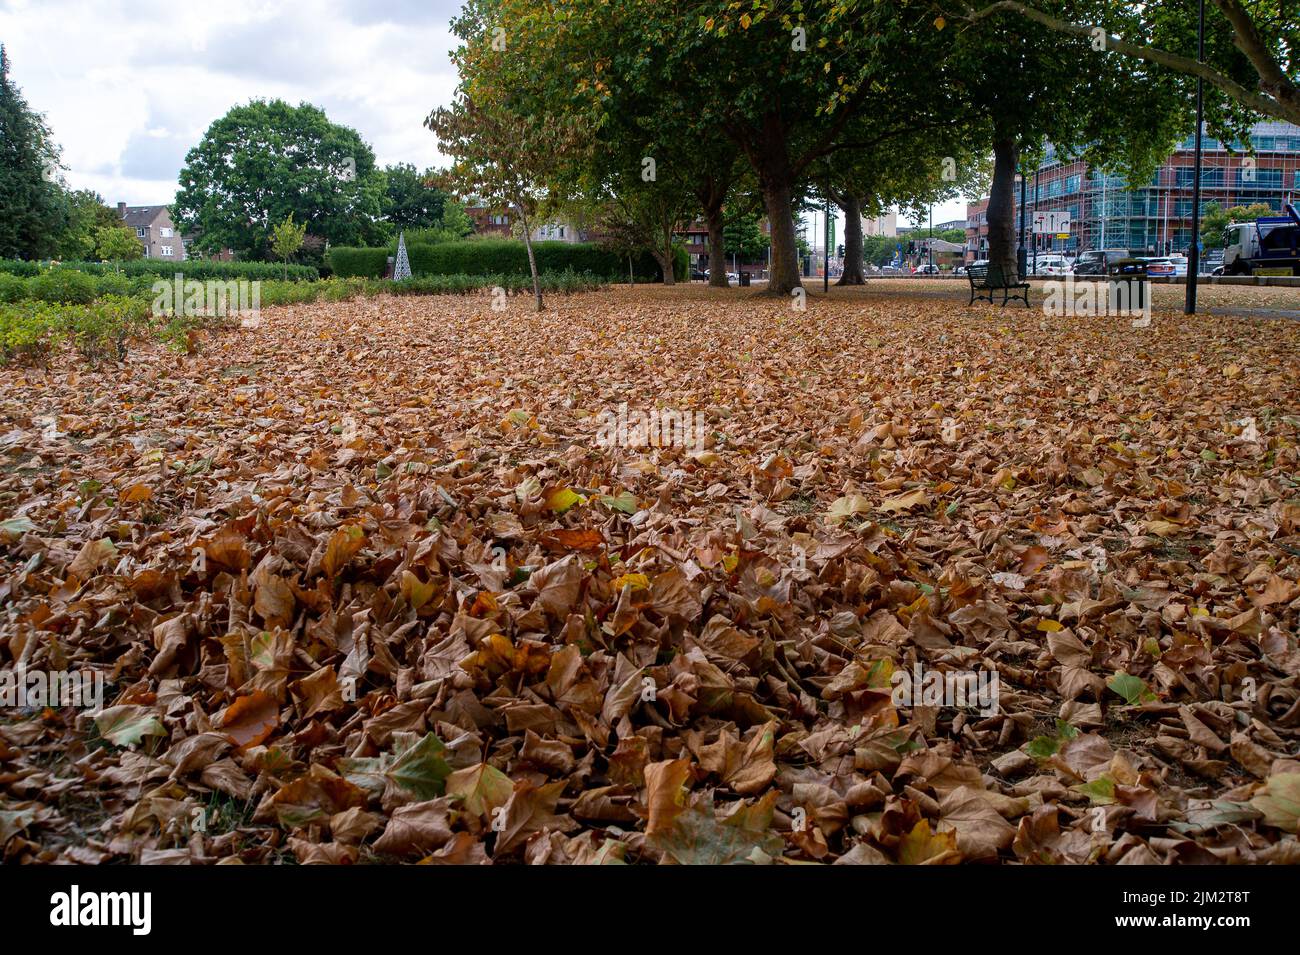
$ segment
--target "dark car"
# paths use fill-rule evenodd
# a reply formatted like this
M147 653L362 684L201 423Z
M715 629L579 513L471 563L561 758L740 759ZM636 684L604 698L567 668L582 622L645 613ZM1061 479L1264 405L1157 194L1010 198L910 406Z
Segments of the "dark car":
M1137 257L1130 249L1113 249L1095 250L1082 252L1076 261L1073 270L1074 275L1106 275L1110 265L1121 259L1128 259Z
M697 269L692 269L691 276L692 281L708 281L708 271L695 268Z

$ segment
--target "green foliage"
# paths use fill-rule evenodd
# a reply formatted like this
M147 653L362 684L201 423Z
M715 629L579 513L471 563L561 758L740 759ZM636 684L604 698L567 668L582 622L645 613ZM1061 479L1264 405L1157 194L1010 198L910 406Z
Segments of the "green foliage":
M139 259L143 257L143 246L132 230L119 224L99 227L94 232L95 252L101 261L114 262Z
M284 277L287 281L287 272L288 260L302 248L305 236L306 228L305 224L295 224L292 211L284 219L273 228L271 234L271 247L275 254L283 261L285 269Z
M27 282L21 277L5 273L0 273L0 303L12 303L24 300L28 297L28 291Z
M28 302L14 305L0 304L0 362L7 364L43 364L62 336L63 322L58 309L45 303Z
M1246 206L1237 205L1224 210L1218 202L1207 202L1204 208L1201 220L1201 235L1206 249L1223 248L1224 232L1231 223L1250 222L1258 218L1276 215L1275 211L1265 203L1257 203Z
M54 254L60 260L78 261L92 259L96 254L96 234L98 229L106 227L122 227L122 220L114 209L107 206L99 194L90 190L65 191L63 198L66 214L66 226L60 236Z
M20 90L9 78L10 61L4 48L0 45L0 257L43 258L56 252L58 238L65 228L67 213L56 177L58 172L59 151L41 115L29 107Z
M331 246L326 255L326 260L334 275L341 278L360 277L381 278L384 273L389 252L388 248L363 248L340 246ZM411 248L408 244L408 255Z
M75 304L87 304L93 301L98 293L98 286L94 276L74 269L57 268L41 273L29 282L29 297L48 303Z
M80 353L88 362L95 363L105 359L123 360L126 356L128 339L144 330L149 304L138 298L115 296L105 296L85 307L64 310L63 315L66 332Z
M55 271L74 270L94 275L119 272L133 279L139 276L148 276L150 282L159 277L171 279L178 273L187 279L255 280L282 277L282 267L279 263L259 262L229 262L217 260L188 259L180 262L166 262L155 259L139 259L113 264L90 262L64 262L55 267ZM0 260L0 272L30 277L49 270L43 263L17 260ZM319 279L319 270L308 266L292 265L286 270L289 281L313 281Z
M323 110L306 103L296 107L279 100L255 101L233 108L209 127L199 144L187 154L173 211L184 230L198 232L197 248L211 252L226 246L253 260L267 257L271 227L291 213L310 235L339 245L378 241L384 237L380 222L385 179L375 167L373 152L354 129L329 122Z
M398 164L384 168L385 188L383 212L386 219L395 228L408 230L438 227L442 226L448 195L434 185L436 173L431 169L420 173L412 164Z
M767 253L770 241L760 228L758 215L754 213L730 215L725 218L723 231L727 253L736 253L740 261L751 261L759 259Z
M472 242L449 242L430 245L408 243L407 250L414 276L457 275L530 275L527 252L523 243L515 240L485 239ZM593 243L538 242L533 245L539 272L587 272L608 281L625 280L628 270L627 259L613 250ZM360 248L332 247L329 252L330 266L338 277L382 277L390 250L383 248ZM659 267L647 251L633 257L634 272L639 280L652 281L659 275ZM680 277L684 276L689 259L683 248L674 253Z

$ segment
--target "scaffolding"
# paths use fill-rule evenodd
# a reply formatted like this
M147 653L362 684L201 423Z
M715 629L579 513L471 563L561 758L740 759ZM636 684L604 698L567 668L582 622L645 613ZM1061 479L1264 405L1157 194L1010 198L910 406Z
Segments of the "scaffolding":
M1131 190L1123 178L1092 170L1083 162L1064 162L1050 150L1047 158L1026 184L1026 215L1029 220L1036 211L1069 211L1071 218L1070 237L1045 236L1025 237L1031 251L1076 251L1104 248L1128 248L1150 254L1188 251L1192 236L1193 136L1179 145L1147 185ZM1300 192L1300 127L1289 123L1266 122L1253 125L1249 136L1255 148L1254 156L1247 154L1245 143L1235 142L1231 154L1223 143L1205 134L1202 153L1201 209L1214 202L1224 208L1261 203L1278 212Z

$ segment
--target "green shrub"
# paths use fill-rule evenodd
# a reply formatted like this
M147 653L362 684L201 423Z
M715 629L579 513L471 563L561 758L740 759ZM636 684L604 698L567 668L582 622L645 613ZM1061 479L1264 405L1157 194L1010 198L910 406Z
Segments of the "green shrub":
M126 275L116 272L107 272L97 277L97 295L102 297L109 295L126 297L132 294L131 280Z
M360 277L381 278L385 271L389 252L387 248L369 248L332 246L325 257L334 276L341 278Z
M71 269L56 268L42 273L30 280L29 289L32 298L48 303L67 304L88 304L95 299L97 292L97 284L95 276Z
M509 275L528 276L530 272L526 248L521 240L481 239L470 242L463 241L428 244L407 242L407 252L413 274L418 277L441 275ZM623 281L628 275L628 258L606 247L591 243L545 242L533 243L539 272L552 273L571 271L576 274L589 273L607 281ZM384 273L388 256L393 253L389 248L333 247L328 255L335 275L380 278ZM643 251L633 257L633 271L639 281L657 281L659 269L650 253ZM683 248L678 263L678 277L685 279L688 259Z
M322 283L302 283L279 281L262 281L260 288L260 307L305 303L314 301Z
M58 309L46 303L34 302L25 302L12 305L0 304L0 362L20 364L44 363L52 349L62 337L63 321Z
M154 259L141 259L114 263L84 262L64 262L53 266L54 271L73 270L95 275L120 271L129 278L146 275L152 279L160 277L171 279L177 272L187 279L253 280L280 279L284 276L284 265L271 262L233 262L193 259L176 262ZM49 265L18 260L0 260L0 272L29 277L49 270ZM303 265L288 265L287 278L291 281L314 281L320 278L318 269Z
M28 282L20 276L6 273L0 273L0 303L12 303L22 301L28 297Z
M443 275L419 276L399 282L387 281L378 284L382 290L397 295L466 294L500 287L509 293L528 294L533 290L531 275L496 274L492 275ZM604 283L601 278L589 272L582 273L566 270L562 272L539 272L539 283L544 293L569 293L599 289Z
M82 307L70 307L62 310L64 327L78 350L87 361L95 363L106 358L122 360L126 357L128 340L145 330L148 305L143 299L109 295Z

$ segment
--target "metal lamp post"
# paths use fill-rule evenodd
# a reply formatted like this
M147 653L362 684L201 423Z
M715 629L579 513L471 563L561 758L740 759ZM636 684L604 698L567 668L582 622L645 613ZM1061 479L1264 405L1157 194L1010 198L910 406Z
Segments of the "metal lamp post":
M1196 313L1197 284L1200 264L1200 202L1203 112L1203 79L1197 78L1196 126L1194 157L1193 185L1192 234L1188 257L1188 270L1184 314L1191 315ZM1198 62L1204 62L1204 0L1198 0Z
M1019 277L1023 279L1025 275L1026 265L1025 232L1025 192L1026 188L1024 176L1018 171L1015 176L1015 180L1020 186L1020 212L1019 245L1017 252L1017 265Z

